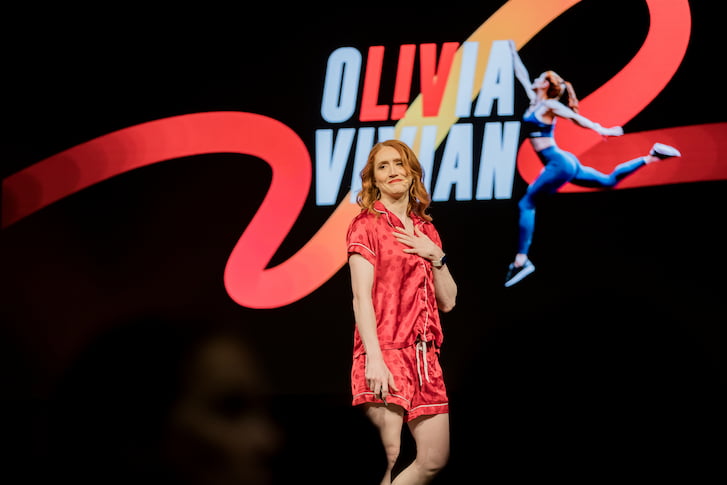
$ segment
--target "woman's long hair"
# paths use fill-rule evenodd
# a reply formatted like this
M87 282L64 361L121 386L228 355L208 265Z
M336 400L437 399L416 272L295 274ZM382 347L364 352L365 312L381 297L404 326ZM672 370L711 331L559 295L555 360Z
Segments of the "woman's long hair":
M417 156L409 146L400 140L392 139L377 143L370 151L366 165L360 172L362 187L356 199L359 206L373 213L373 205L380 197L380 193L374 182L374 163L376 154L384 146L392 147L398 151L406 171L413 176L413 182L409 191L408 212L413 212L426 221L431 221L432 217L426 212L429 207L431 200L423 182L423 170Z
M573 87L571 83L565 80L559 75L553 71L550 70L545 72L545 79L549 82L549 86L546 92L546 96L550 99L560 99L564 93L567 93L567 104L573 111L577 113L579 109L579 101L576 95Z

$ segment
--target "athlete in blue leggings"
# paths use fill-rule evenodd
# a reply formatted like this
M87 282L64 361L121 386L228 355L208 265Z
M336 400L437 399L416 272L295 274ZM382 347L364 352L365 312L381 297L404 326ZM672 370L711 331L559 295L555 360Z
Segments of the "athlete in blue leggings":
M620 164L611 173L606 174L580 163L576 156L558 147L553 135L557 117L571 120L581 127L593 130L604 136L619 136L624 134L621 126L606 128L578 114L578 100L571 84L552 71L546 71L531 83L528 73L511 40L510 45L513 57L515 75L524 88L530 100L530 104L523 117L522 125L529 140L544 166L540 174L528 187L525 194L519 202L519 235L518 250L514 260L509 266L505 286L512 286L534 271L535 267L528 257L534 229L536 204L540 198L553 193L568 182L585 187L598 188L610 188L645 165L663 159L682 156L677 149L660 143L655 143L648 154ZM567 106L558 100L567 93Z

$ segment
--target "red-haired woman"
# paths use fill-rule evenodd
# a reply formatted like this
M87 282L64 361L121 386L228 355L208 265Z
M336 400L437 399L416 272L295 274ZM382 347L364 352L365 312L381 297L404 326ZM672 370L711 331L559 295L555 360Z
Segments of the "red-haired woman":
M535 267L528 257L534 231L536 204L540 197L554 193L567 182L586 187L611 188L629 175L650 163L668 158L682 156L677 149L660 143L654 144L648 154L620 164L607 174L582 164L576 156L558 147L554 137L554 130L557 118L569 119L584 128L593 130L603 136L619 136L624 134L622 126L605 127L579 114L577 97L571 84L551 70L544 72L530 83L528 72L517 52L514 42L510 41L515 75L524 88L531 102L522 119L522 126L531 144L544 166L540 174L528 187L525 194L519 202L519 233L518 250L513 262L509 265L505 286L512 286L534 271ZM566 104L560 101L564 94L567 98Z
M370 152L367 163L361 172L362 188L357 197L361 212L351 221L347 234L348 259L351 277L355 323L351 377L353 405L360 406L379 431L387 459L387 466L381 484L427 484L445 466L449 457L449 432L448 399L439 357L443 337L439 311L448 312L455 306L457 286L448 268L440 237L427 211L431 200L424 185L421 165L409 146L398 140L388 140L375 145ZM412 434L418 451L414 461L393 478L392 469L400 453L401 433L405 422Z

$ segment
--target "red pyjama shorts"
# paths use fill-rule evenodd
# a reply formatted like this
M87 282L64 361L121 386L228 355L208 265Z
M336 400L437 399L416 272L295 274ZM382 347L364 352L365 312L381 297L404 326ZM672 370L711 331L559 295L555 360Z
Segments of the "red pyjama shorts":
M420 416L449 413L448 398L439 359L439 349L431 342L419 342L415 345L399 349L382 350L384 360L393 376L397 390L390 389L387 404L396 404L404 408L404 421L407 422ZM354 357L351 373L352 401L353 406L371 402L384 402L368 388L365 376L367 354L363 353Z

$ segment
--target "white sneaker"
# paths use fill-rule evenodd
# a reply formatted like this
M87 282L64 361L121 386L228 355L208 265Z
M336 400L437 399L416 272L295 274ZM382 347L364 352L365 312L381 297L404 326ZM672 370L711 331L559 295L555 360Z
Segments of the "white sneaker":
M676 157L681 157L681 153L675 148L664 144L659 143L655 143L648 154L655 156L662 160L667 158Z
M509 287L515 284L534 271L535 267L532 262L528 258L522 266L516 267L512 262L509 266L504 286Z

